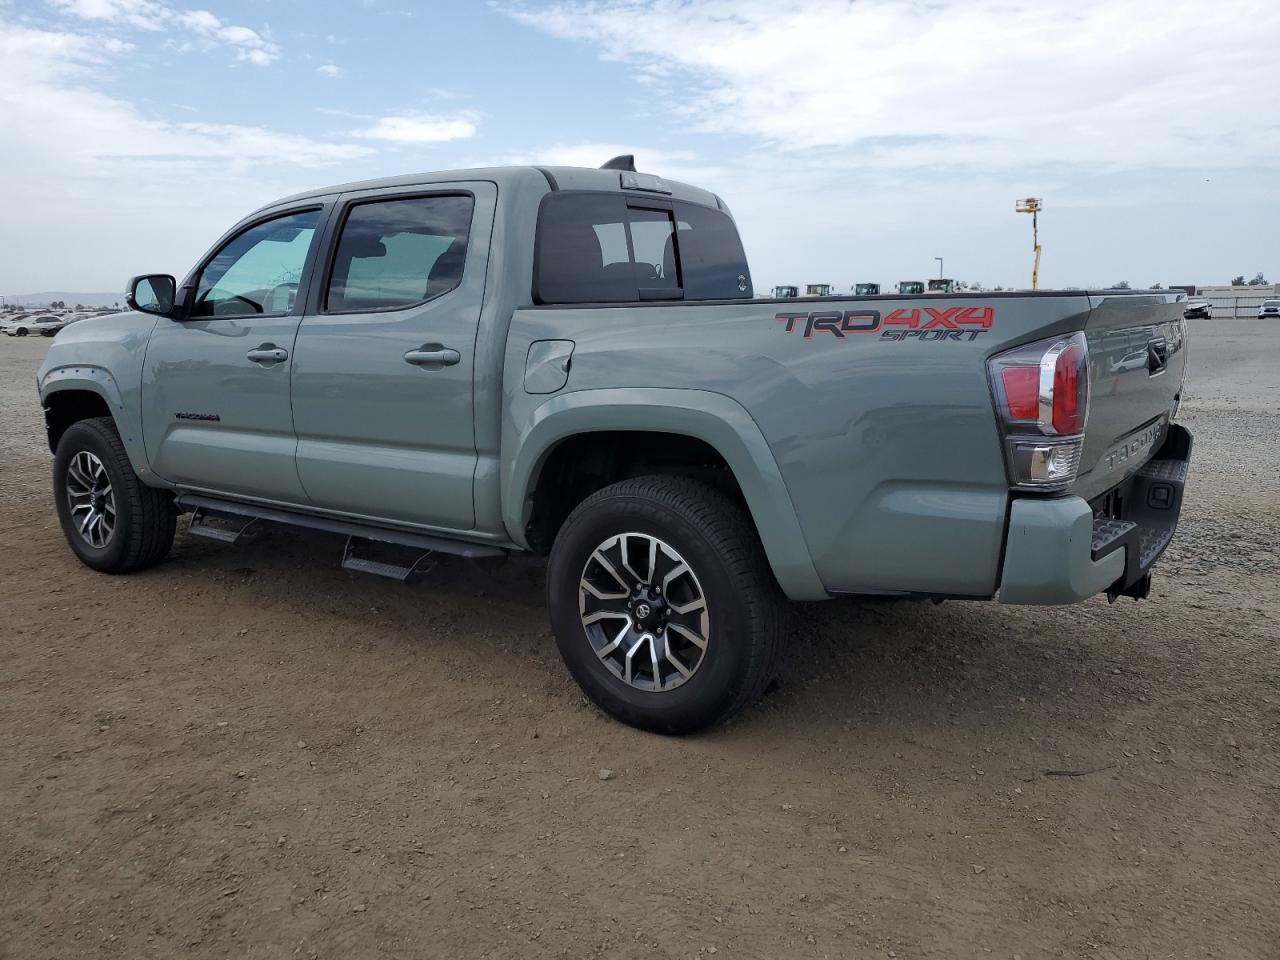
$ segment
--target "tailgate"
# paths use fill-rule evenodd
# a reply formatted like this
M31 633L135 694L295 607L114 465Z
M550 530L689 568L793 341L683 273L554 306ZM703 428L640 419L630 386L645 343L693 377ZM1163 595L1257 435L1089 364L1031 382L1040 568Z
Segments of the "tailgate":
M1182 389L1186 359L1186 330L1182 315L1182 294L1143 293L1139 294L1090 294L1091 310L1085 328L1089 346L1090 376L1090 401L1080 471L1069 492L1090 500L1124 480L1142 466L1159 448Z

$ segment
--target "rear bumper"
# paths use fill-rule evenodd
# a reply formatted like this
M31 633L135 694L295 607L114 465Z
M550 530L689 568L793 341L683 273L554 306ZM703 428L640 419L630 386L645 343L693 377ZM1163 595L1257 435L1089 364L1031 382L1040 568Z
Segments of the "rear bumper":
M1017 604L1069 604L1100 593L1142 595L1152 566L1171 541L1177 525L1189 462L1191 435L1183 426L1171 424L1158 454L1131 477L1092 503L1072 496L1047 499L1019 498L1012 501L999 601Z

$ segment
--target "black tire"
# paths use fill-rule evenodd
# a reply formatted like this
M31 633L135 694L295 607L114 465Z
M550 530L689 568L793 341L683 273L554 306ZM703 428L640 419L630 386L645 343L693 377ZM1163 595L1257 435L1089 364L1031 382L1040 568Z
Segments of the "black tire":
M171 549L175 532L176 514L171 493L144 485L134 472L114 423L108 416L77 421L64 432L58 443L54 461L53 480L55 502L60 522L69 545L83 563L97 571L113 574L129 573L150 567L164 559ZM79 533L72 518L72 508L68 496L68 472L73 459L82 452L90 454L100 462L110 480L115 512L114 530L103 545L95 546Z
M24 337L28 335L28 331L24 328L19 328L16 332L16 336L20 337Z
M785 600L772 574L757 535L744 510L715 488L682 477L648 476L618 482L588 497L569 516L554 541L547 570L547 594L552 626L562 658L586 694L607 713L632 726L668 734L691 733L725 720L760 696L776 672L784 634ZM639 689L611 670L593 646L580 611L580 586L595 551L612 538L627 533L658 539L675 550L696 578L709 618L705 645L691 675L672 689ZM658 580L653 568L646 569L650 580ZM654 653L654 673L660 668Z

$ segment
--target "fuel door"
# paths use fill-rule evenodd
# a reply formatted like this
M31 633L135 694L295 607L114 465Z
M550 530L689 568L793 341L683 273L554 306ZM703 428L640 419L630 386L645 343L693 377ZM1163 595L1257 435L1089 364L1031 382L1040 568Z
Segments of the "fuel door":
M524 382L525 389L528 394L549 394L559 391L566 385L571 367L571 357L575 344L572 340L539 340L531 343L527 355Z

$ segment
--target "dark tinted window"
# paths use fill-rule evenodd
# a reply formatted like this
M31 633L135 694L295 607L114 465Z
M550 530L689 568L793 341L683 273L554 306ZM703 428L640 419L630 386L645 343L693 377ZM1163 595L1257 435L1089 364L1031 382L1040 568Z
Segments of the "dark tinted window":
M731 219L721 211L677 201L675 205L679 224L678 243L685 298L694 300L748 298L753 296L751 280L746 258L737 230Z
M635 266L635 282L639 291L676 291L680 288L675 247L673 239L674 227L672 211L662 209L648 209L631 207L628 212Z
M537 269L536 292L540 302L555 303L592 302L628 302L637 298L626 228L627 210L623 196L563 193L550 195L541 207L537 231Z
M647 299L737 299L751 297L750 276L734 223L723 212L676 201L669 207L626 194L554 193L545 199L540 212L537 235L535 297L540 303L631 302Z
M326 309L330 312L374 311L406 307L445 294L461 283L474 201L468 196L440 196L372 202L353 206L343 226L328 287Z
M314 210L289 215L255 225L239 234L222 247L202 271L192 315L200 317L286 314L293 307L305 261L313 239L320 211Z

